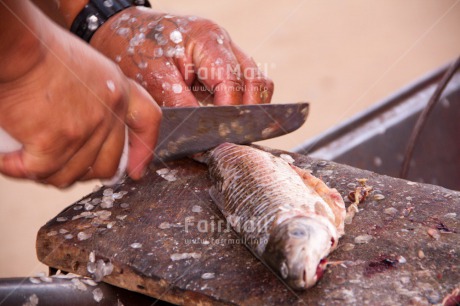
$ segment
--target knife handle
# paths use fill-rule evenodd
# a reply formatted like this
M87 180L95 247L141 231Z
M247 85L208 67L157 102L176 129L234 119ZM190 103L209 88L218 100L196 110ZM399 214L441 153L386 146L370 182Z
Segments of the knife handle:
M3 129L0 126L0 153L9 153L20 150L22 148L22 144L20 143L8 133Z
M125 173L127 167L128 161L128 152L129 146L128 135L128 131L125 127L125 139L124 146L122 154L116 174L110 179L101 181L103 185L111 186L116 184L120 182ZM22 148L22 144L19 142L3 129L0 126L0 154L11 153L19 150Z
M127 167L128 163L129 143L128 134L128 128L129 127L125 126L125 134L123 151L120 159L116 174L110 179L104 180L101 181L102 184L106 186L112 186L121 182L123 177L124 177Z

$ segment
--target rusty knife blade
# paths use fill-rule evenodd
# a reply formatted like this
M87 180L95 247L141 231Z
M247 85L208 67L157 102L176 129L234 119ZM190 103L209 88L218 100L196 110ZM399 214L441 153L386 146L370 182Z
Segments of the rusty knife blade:
M227 142L239 144L246 144L287 134L299 128L306 120L309 109L309 103L304 103L247 105L229 106L215 106L172 108L168 107L162 108L163 116L153 162L165 161L208 150L222 143Z

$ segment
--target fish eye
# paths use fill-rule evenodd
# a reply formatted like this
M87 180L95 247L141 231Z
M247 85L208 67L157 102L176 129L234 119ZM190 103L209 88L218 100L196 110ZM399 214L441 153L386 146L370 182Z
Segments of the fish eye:
M301 229L295 229L290 232L290 236L292 236L298 238L304 237L306 234L305 230Z

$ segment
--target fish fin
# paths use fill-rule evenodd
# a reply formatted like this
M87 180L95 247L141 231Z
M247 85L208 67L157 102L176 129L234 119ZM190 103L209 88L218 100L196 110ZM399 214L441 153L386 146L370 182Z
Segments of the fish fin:
M338 235L340 238L344 233L344 223L346 211L344 202L342 197L338 191L334 188L329 188L323 181L316 177L306 170L297 167L293 165L290 165L297 173L302 179L305 185L313 188L325 202L326 202L333 212L335 217L334 225L335 225L337 229Z
M196 161L200 163L207 164L208 164L209 159L209 155L208 152L200 152L202 153L197 153L190 156L190 158L191 158Z
M213 201L222 213L226 219L228 217L228 213L226 212L225 205L225 200L224 196L221 192L220 193L216 187L212 186L209 191L209 193Z

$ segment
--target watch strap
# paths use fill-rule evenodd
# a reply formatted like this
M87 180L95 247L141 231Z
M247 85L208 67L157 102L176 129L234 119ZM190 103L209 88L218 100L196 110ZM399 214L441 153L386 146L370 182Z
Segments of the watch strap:
M89 42L96 30L112 16L125 9L132 6L142 6L151 7L149 1L137 0L134 1L130 0L89 0L88 3L77 16L71 26L71 32L75 34L84 40Z

